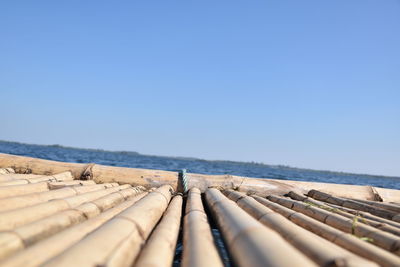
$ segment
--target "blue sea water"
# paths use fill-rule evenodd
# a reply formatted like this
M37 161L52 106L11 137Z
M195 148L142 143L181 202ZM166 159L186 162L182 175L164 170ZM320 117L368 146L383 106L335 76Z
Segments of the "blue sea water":
M347 184L368 185L387 188L400 189L400 177L389 177L372 175L343 173L324 171L319 171L262 164L226 161L211 161L189 158L167 157L143 155L135 152L127 152L123 151L115 152L99 150L71 148L54 145L49 146L25 144L13 142L0 141L0 153L6 153L66 162L89 163L94 163L114 166L155 169L174 171L187 168L188 172L207 174L228 174L248 177L267 178L304 181L336 183L343 184Z

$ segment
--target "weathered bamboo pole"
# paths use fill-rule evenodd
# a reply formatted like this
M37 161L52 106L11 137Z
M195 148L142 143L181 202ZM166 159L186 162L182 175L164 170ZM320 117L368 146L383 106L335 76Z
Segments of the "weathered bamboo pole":
M400 213L400 206L398 205L386 202L381 202L365 200L353 199L349 199L358 202L359 202L370 205L376 207L380 208L394 212L398 214Z
M381 223L383 225L389 225L398 228L400 228L400 223L385 219L381 217L373 215L367 212L357 210L348 208L330 203L328 203L321 201L316 200L312 198L307 197L308 202L316 204L317 206L321 204L326 205L336 210L340 210L356 216L360 216L363 219L371 220L377 222ZM303 201L305 197L304 195L301 195L292 191L287 194L293 199Z
M345 233L337 229L312 218L301 213L290 209L255 195L253 197L259 202L264 205L279 213L296 224L340 246L343 248L377 263L383 266L391 267L400 265L400 258L393 254L387 251L362 240L348 233Z
M170 186L166 185L159 188L142 199L93 232L86 237L81 241L47 263L42 266L100 266L131 266L140 251L141 247L168 206L173 190Z
M85 193L90 192L96 191L108 188L118 186L118 183L108 183L104 184L92 185L77 187L67 187L59 189L42 192L33 193L29 194L6 198L0 198L0 212L3 212L15 209L22 208L45 202L52 200L64 198Z
M373 220L378 222L390 225L395 227L400 228L400 223L394 221L370 214L371 213L356 210L340 206L328 203L325 203L333 208L335 208L350 213L354 215L357 215L367 219Z
M176 195L171 201L159 224L158 224L146 243L143 249L142 249L134 266L141 267L146 267L150 266L155 267L168 267L172 266L176 246L178 237L181 220L182 206L182 196Z
M333 204L362 211L368 212L372 214L383 218L388 219L395 221L400 222L400 215L394 212L375 207L367 204L362 203L355 201L333 196L329 194L315 190L310 190L307 195L315 199Z
M342 231L353 234L360 237L364 237L372 239L374 245L378 246L398 255L400 255L400 238L392 234L380 230L369 225L361 224L356 221L347 218L337 214L332 213L323 209L290 199L288 199L278 196L271 195L267 197L270 200L289 208L300 212L306 215L325 223Z
M14 267L18 267L22 266L27 267L34 267L43 265L45 262L50 260L81 240L90 233L102 226L116 215L130 207L145 196L147 195L147 192L143 192L129 200L126 201L86 221L68 228L67 229L22 250L0 262L0 266Z
M208 189L206 192L206 201L213 216L216 220L220 228L226 245L237 266L316 266L311 260L301 253L288 243L276 232L267 228L243 210L234 202L225 197L218 189Z
M4 212L0 212L0 231L6 231L14 229L19 226L32 222L53 214L60 211L76 207L83 203L91 201L111 193L119 191L130 187L130 185L123 185L121 186L108 188L106 189L82 194L70 197L50 201L19 209Z
M136 195L142 192L142 188L128 188L123 190L107 195L96 200L85 203L75 208L63 211L42 219L22 226L7 232L0 232L0 260L10 255L52 235L63 230L68 227L81 222L98 215L98 214L115 206L123 201Z
M32 173L46 175L67 171L71 171L75 179L92 179L98 183L110 182L127 183L135 186L140 185L147 187L145 188L157 187L164 184L169 184L175 189L183 190L179 181L177 172L105 166L93 164L84 164L59 162L5 154L0 154L0 167L11 167L20 173ZM305 193L312 189L322 190L326 192L335 194L342 197L351 197L372 200L378 198L387 201L400 202L400 191L397 190L364 186L321 183L282 180L262 179L224 175L206 175L189 173L186 175L188 182L188 188L197 187L203 192L210 187L217 187L225 189L234 189L264 196L271 194L284 194L290 191L298 191L301 193Z
M397 236L400 236L400 228L384 223L369 219L365 218L360 214L355 215L339 209L330 206L323 202L312 199L296 193L292 191L288 193L288 196L295 200L301 201L307 204L315 205L315 206L320 208L343 216L351 219L355 221L356 220L359 222L372 226L383 231L385 231L393 234Z
M208 219L203 207L200 190L196 188L192 188L189 192L186 205L185 217L184 218L183 252L181 265L184 267L195 266L223 266L223 264L217 249L215 245Z
M376 264L362 258L312 233L293 223L280 214L273 211L260 203L253 198L245 195L245 194L233 191L227 191L226 193L229 198L237 203L242 208L263 224L268 227L277 232L291 244L317 263L320 266L371 266L377 266Z

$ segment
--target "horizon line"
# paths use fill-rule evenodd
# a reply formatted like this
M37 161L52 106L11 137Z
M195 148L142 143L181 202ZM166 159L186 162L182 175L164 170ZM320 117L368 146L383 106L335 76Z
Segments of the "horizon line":
M139 152L135 151L121 150L111 150L99 148L89 148L69 146L57 144L37 144L15 141L1 140L0 138L0 142L9 143L13 143L23 145L43 146L48 147L57 147L69 149L77 149L91 151L100 151L112 153L133 153L142 156L154 157L167 158L171 158L185 160L196 160L212 162L228 162L232 163L245 164L262 165L270 167L274 167L291 169L302 170L317 172L334 173L348 175L359 175L379 177L396 178L400 178L400 176L373 174L362 173L339 171L325 170L306 168L296 167L288 165L278 164L270 164L262 162L250 161L226 160L210 159L206 159L194 157L176 156L155 155L149 154L143 154Z

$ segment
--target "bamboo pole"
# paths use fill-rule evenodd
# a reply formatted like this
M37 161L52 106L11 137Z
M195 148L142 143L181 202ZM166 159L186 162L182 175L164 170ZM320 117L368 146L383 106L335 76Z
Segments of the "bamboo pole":
M28 184L30 183L26 180L22 179L8 179L10 180L5 180L1 182L0 183L0 187L14 185L21 185Z
M312 199L312 198L307 197L307 201L311 203L316 203L314 204L319 205L319 203L322 203L336 210L340 210L354 215L359 216L363 219L371 220L377 222L378 222L384 225L389 225L398 228L400 228L400 223L396 222L377 216L371 214L367 212L352 209L341 206L336 205L329 203ZM288 193L288 194L292 199L304 201L302 200L306 197L304 196L296 193L292 191Z
M60 199L89 192L96 191L111 187L118 186L118 184L114 183L107 184L91 185L86 186L76 187L67 187L59 189L41 192L31 193L31 194L15 196L16 197L2 198L0 200L0 212L3 212L20 208L22 208L49 201L50 200Z
M353 221L357 220L359 222L372 226L376 228L393 234L400 237L400 228L391 225L366 218L364 218L362 214L355 215L331 206L327 205L326 203L309 198L292 191L288 193L288 196L295 200L301 201L307 204L315 205L320 208L340 215L352 219Z
M23 174L16 174L0 175L0 186L28 184L42 182L47 181L45 182L67 181L73 180L72 174L69 172L62 172L64 173L60 173L53 175L49 176L45 175Z
M19 185L24 185L42 182L53 182L58 181L51 176L38 176L40 177L29 179L12 179L0 183L0 186Z
M400 216L398 219L397 216L398 214L391 211L386 210L379 208L366 204L355 201L333 196L329 194L320 191L314 190L310 190L307 195L315 199L333 204L345 207L363 211L368 212L372 214L383 218L392 220L400 222Z
M2 182L0 185L0 186L13 185L19 185L36 183L43 182L51 182L58 181L51 176L38 176L40 177L29 179L11 179L8 181Z
M1 182L8 181L17 180L34 179L43 177L48 175L32 174L27 174L15 173L11 173L9 174L4 174L0 175L0 180ZM49 176L47 177L52 177L50 176Z
M129 200L123 202L115 207L108 210L86 221L68 228L67 229L22 250L0 262L0 266L14 267L18 267L22 266L27 267L34 267L43 265L45 262L50 260L81 240L86 236L106 223L115 216L133 205L142 198L147 195L147 192L143 192Z
M328 203L328 205L334 208L345 211L354 215L362 216L364 218L372 220L385 224L390 225L395 227L400 228L400 223L391 220L385 219L381 217L373 215L367 212L360 211L344 207Z
M96 183L92 180L74 180L72 181L53 182L48 182L48 186L50 190L59 189L64 187L73 186L78 186L91 185L95 185Z
M91 192L86 193L62 199L58 199L46 202L23 208L4 212L0 212L0 231L6 231L14 229L19 226L32 222L53 214L57 212L78 206L84 203L101 197L111 193L125 189L131 187L128 185L122 185L124 186L113 187L102 190Z
M10 168L0 168L0 175L7 174L15 173L14 169Z
M400 238L392 234L380 230L368 225L358 223L358 221L349 219L340 215L332 213L323 209L293 200L271 195L267 197L270 200L289 208L300 212L304 214L327 224L347 233L351 233L357 236L372 239L374 245L378 246L394 253L400 256Z
M398 214L400 213L400 206L398 205L386 202L380 202L365 200L353 199L349 199L351 200L367 204L375 207L380 208L394 212Z
M257 201L253 198L245 195L245 194L233 191L226 191L227 196L256 219L269 228L277 232L290 243L314 261L320 266L358 266L378 266L376 264L362 258L312 233L293 223L280 214L275 212Z
M140 251L141 247L168 206L173 191L172 187L165 185L150 193L131 207L127 209L99 228L87 236L81 241L68 249L42 266L55 266L59 267L66 266L113 266L131 266Z
M96 200L85 203L75 208L66 210L34 222L18 227L12 231L4 232L0 232L0 247L2 248L0 252L0 260L8 256L33 244L59 232L66 228L79 223L95 216L115 206L125 200L141 193L142 189L138 188L129 188L121 191L109 194Z
M167 209L160 222L155 229L142 249L134 266L141 267L145 267L149 266L156 267L168 267L172 266L176 246L180 227L182 208L182 196L176 195L171 201Z
M115 182L122 184L127 183L135 186L140 185L147 187L145 188L157 187L164 184L169 184L175 189L182 190L182 186L178 181L178 172L117 167L92 164L66 163L5 154L0 154L0 167L11 167L20 173L33 173L47 175L66 171L70 171L75 179L93 179L96 183ZM343 197L355 197L355 198L372 200L378 197L385 201L400 202L400 191L391 189L379 188L367 186L347 185L295 181L266 179L262 179L225 175L206 175L189 173L186 175L188 182L188 188L197 187L203 192L210 187L216 187L226 189L233 189L263 196L270 194L284 194L290 191L297 191L301 193L305 193L312 189L322 190Z
M400 258L393 254L387 251L362 240L350 234L346 233L303 214L295 211L255 195L253 197L259 202L269 208L279 213L291 221L307 230L308 230L334 243L343 248L377 263L383 266L391 267L400 265Z
M48 184L45 182L41 182L39 183L30 184L18 185L14 185L4 186L0 187L0 199L17 196L29 194L42 192L49 191Z
M184 220L183 239L183 252L181 265L184 267L195 266L223 266L223 264L214 241L208 219L203 207L200 190L196 188L192 188L189 192L187 200Z
M267 228L240 208L236 203L228 199L218 189L208 189L205 194L208 206L213 216L216 220L219 226L226 245L237 266L316 266L311 260L301 253L288 243L278 234L274 231Z

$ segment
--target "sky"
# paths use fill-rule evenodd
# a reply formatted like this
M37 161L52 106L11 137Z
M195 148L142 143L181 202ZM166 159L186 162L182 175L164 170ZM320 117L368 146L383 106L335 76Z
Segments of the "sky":
M0 2L0 139L39 144L58 144L77 147L135 151L145 154L259 162L314 169L400 176L400 0L368 0L218 1L11 1Z

